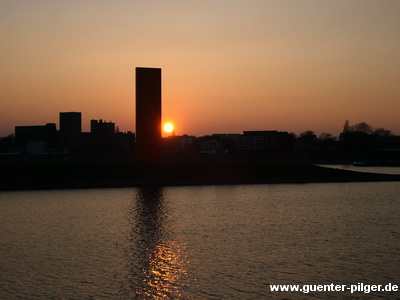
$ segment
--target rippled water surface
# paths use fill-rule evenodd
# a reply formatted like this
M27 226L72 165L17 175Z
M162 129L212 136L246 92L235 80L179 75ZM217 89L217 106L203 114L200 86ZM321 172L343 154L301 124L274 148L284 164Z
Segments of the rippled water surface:
M360 294L319 292L310 294L290 293L274 293L269 290L269 284L379 284L400 284L400 183L382 183L307 184L301 185L248 185L228 186L68 190L0 193L1 256L0 275L0 299L233 299L248 299L351 298L395 298L399 293L380 293Z

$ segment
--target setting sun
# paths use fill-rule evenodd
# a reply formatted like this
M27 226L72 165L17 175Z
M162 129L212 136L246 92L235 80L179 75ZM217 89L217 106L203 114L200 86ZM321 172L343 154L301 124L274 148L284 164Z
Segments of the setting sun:
M174 127L173 124L169 123L166 123L163 128L165 132L170 133L174 131Z

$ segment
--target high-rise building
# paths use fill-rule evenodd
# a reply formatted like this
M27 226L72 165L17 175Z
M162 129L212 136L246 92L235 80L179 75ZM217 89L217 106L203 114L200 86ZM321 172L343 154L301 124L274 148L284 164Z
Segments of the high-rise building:
M161 68L144 68L140 67L136 69L136 159L139 161L156 161L161 159Z
M81 112L60 112L60 138L61 146L62 150L78 150L81 146Z

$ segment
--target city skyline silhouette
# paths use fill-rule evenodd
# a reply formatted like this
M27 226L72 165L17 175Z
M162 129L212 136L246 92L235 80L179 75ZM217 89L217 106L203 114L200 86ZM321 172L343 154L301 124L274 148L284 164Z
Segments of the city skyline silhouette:
M45 155L67 155L71 154L80 156L84 154L97 155L129 153L137 162L158 162L175 156L179 153L191 153L191 155L235 155L246 156L250 153L259 153L273 160L299 160L299 152L305 162L307 155L309 161L323 160L332 162L337 160L350 161L357 161L357 164L385 164L395 165L400 164L400 138L387 129L381 127L375 128L365 122L351 125L347 119L338 138L329 133L323 132L317 137L314 131L308 130L297 135L286 131L270 130L261 130L243 131L243 134L221 133L216 133L198 138L185 134L181 136L175 134L175 129L171 135L162 139L163 122L162 117L162 68L135 67L135 109L136 132L122 133L116 130L115 123L98 120L90 120L90 133L83 133L82 128L82 112L60 112L59 131L54 123L50 123L40 126L15 126L15 134L2 139L0 145L0 150L7 155L13 154L22 155L40 154Z

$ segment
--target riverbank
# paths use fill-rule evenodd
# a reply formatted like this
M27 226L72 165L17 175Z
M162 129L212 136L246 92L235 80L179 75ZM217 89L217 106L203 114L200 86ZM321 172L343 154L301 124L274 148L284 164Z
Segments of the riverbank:
M391 175L355 172L350 171L326 168L310 164L298 163L278 163L247 161L236 162L216 161L178 162L137 163L133 162L112 162L108 161L100 162L72 161L27 161L23 162L0 162L0 190L27 190L50 189L131 187L146 186L210 185L288 183L346 182L391 181L400 181L400 175Z

